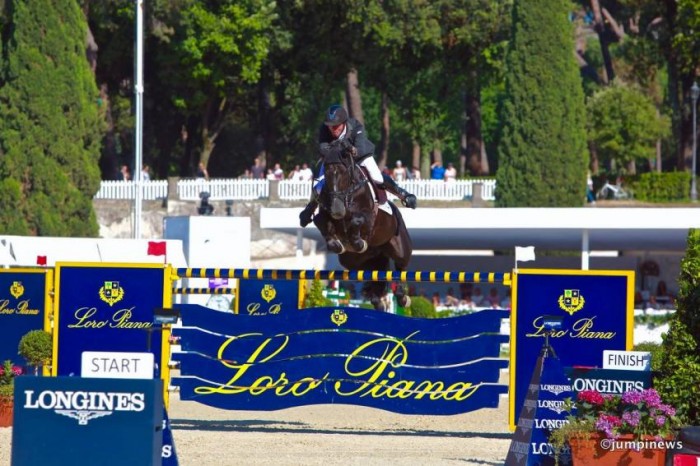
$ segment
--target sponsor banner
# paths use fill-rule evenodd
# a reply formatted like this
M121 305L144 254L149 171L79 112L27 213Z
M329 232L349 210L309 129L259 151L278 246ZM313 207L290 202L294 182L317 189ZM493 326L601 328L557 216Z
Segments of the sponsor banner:
M237 301L237 312L240 314L245 314L253 316L260 316L275 315L287 312L296 311L299 306L299 283L295 280L274 280L240 279L239 283Z
M549 441L550 432L568 422L566 418L569 414L565 409L566 398L573 398L572 387L558 358L549 351L543 351L537 361L528 387L527 393L509 449L505 464L509 466L536 466L555 465L555 452ZM571 459L568 452L562 452L559 459L559 464L563 466L571 464Z
M605 394L613 394L620 395L625 392L630 391L640 391L651 387L651 371L640 371L609 369L591 368L566 367L565 369L572 382L572 387L575 392L587 390L595 390Z
M511 319L511 370L510 391L511 395L510 420L511 428L515 429L515 414L519 412L526 397L529 380L546 334L550 334L550 342L563 366L586 366L595 367L601 364L604 350L628 350L632 346L634 272L626 271L531 270L518 270L513 277L513 313ZM550 329L544 324L553 317L561 320L560 328Z
M161 425L163 412L162 380L88 379L77 377L18 377L15 382L14 428L12 434L12 465L17 466L48 464L92 464L121 466L126 464L161 465L162 430L153 427Z
M24 363L18 355L18 345L21 338L30 331L44 329L44 324L46 312L47 276L48 271L44 269L0 269L0 329L2 329L2 338L0 338L0 362L10 359L17 365Z
M225 409L273 410L309 404L332 403L364 405L407 414L455 414L498 405L499 397L508 387L498 384L501 369L507 366L507 360L499 357L500 346L508 337L498 334L501 319L507 316L507 311L492 310L447 319L414 319L358 308L315 308L293 313L281 313L262 320L252 315L223 313L192 305L179 306L184 328L173 328L174 335L181 337L182 352L174 353L172 358L180 362L181 377L174 379L172 384L180 386L180 397Z
M163 409L163 427L161 456L162 460L162 466L178 466L179 462L172 433L171 425L167 410L164 406Z
M57 282L57 318L56 329L59 349L54 366L56 375L81 375L82 352L87 351L120 352L153 352L156 366L156 376L160 377L161 356L163 343L160 328L154 328L154 309L164 307L165 269L160 265L136 267L132 266L65 265L59 263L56 268Z

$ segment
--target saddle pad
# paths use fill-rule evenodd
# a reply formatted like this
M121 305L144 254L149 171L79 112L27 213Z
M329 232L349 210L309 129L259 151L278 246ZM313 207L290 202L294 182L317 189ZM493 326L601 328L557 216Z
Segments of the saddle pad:
M359 165L355 166L359 167L368 181L375 205L377 205L378 209L383 211L389 215L394 215L388 200L385 204L379 204L377 200L376 188L365 167Z

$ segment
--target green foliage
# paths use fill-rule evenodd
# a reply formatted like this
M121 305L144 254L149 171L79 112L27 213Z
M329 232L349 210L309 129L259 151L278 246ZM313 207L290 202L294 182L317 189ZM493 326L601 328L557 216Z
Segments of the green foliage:
M617 82L597 92L588 100L588 137L595 146L600 160L608 164L614 161L616 166L624 172L626 166L631 162L644 161L655 157L657 140L670 135L670 120L658 114L656 107L649 97L635 88Z
M696 420L700 415L700 251L700 229L690 229L688 236L686 254L681 263L681 270L679 278L679 291L677 299L677 310L671 322L669 331L663 339L661 373L655 381L655 385L664 399L676 407L680 418L687 422Z
M689 196L691 176L690 172L648 172L640 175L634 179L626 179L630 189L634 192L634 197L640 201L655 202L670 202L687 200Z
M77 3L71 0L38 0L34 2L11 1L5 10L4 47L0 67L0 188L0 232L27 235L73 236L96 236L99 231L91 201L99 186L100 178L98 164L101 134L105 124L97 103L98 94L93 75L85 56L86 21Z
M326 307L333 305L331 301L323 296L323 292L324 286L320 280L314 279L311 283L310 287L307 293L304 298L304 308Z
M663 350L661 344L653 342L644 342L634 345L633 349L634 351L651 352L651 367L652 371L659 371L661 368L662 361L661 359Z
M427 299L421 296L411 296L410 315L411 317L428 318L436 318L436 311L432 303Z
M542 1L516 0L513 7L513 29L507 61L506 80L506 94L500 120L504 124L498 149L499 167L497 172L496 205L500 207L564 207L581 206L585 200L587 152L585 133L585 111L583 91L579 70L573 55L573 30L568 18L570 3L564 0L546 0Z
M14 393L14 379L17 373L11 361L9 360L5 360L2 365L2 368L0 368L0 397L12 397Z
M18 353L26 360L29 365L36 367L50 364L53 353L53 344L51 334L43 330L32 330L23 336L20 340L18 347Z

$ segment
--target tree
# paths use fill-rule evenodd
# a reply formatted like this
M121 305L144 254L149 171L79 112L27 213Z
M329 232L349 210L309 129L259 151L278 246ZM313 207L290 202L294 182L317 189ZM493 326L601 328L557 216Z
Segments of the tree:
M0 231L11 234L65 236L97 236L98 227L92 205L92 198L99 188L100 177L98 165L103 124L98 101L98 93L86 55L86 21L76 1L70 0L39 0L29 3L17 0L5 2L3 22L3 50L0 75Z
M653 103L648 97L632 87L617 83L595 93L588 103L588 126L589 138L595 146L600 161L615 165L622 172L628 170L632 174L635 162L653 159L656 153L656 141L670 134L670 120L659 115Z
M700 415L700 230L690 229L688 236L686 253L681 263L681 272L679 278L679 291L677 299L677 310L671 319L669 331L663 339L661 372L654 384L664 400L676 408L679 416L685 422L697 420Z
M497 175L496 205L502 207L532 206L537 207L568 206L581 206L585 197L587 155L585 133L585 110L581 80L574 56L573 31L567 16L571 4L563 0L550 0L534 2L526 0L515 0L513 10L513 29L507 61L506 80L506 94L501 120L504 126L499 147L499 167Z

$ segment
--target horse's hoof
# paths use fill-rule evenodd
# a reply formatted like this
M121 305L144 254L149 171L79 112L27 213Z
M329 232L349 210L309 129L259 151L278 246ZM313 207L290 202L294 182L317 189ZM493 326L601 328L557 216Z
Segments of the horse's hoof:
M362 254L360 253L364 253L368 248L368 242L362 239L360 239L356 241L353 241L352 245L356 252Z
M338 254L341 254L345 252L345 248L341 242L337 240L332 240L328 242L327 243L327 247L330 252Z

